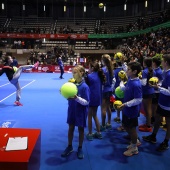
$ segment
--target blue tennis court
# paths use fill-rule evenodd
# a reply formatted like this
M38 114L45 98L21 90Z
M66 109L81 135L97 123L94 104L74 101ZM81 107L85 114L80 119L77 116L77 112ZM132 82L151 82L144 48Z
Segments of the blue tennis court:
M126 135L126 132L119 132L115 129L121 125L113 121L112 122L113 130L105 132L103 132L103 139L101 140L96 139L92 141L87 141L85 138L83 149L85 156L83 160L77 159L76 153L78 145L78 131L76 128L73 143L74 150L72 154L65 159L60 156L67 145L67 135L68 125L66 124L67 112L67 100L60 95L60 87L72 77L72 74L68 73L64 73L64 79L59 79L60 73L23 73L19 79L22 90L21 99L22 106L16 106L13 104L15 100L15 87L9 83L5 75L0 76L0 127L9 128L37 128L41 129L41 143L40 170L68 170L72 169L77 170L123 170L127 169L140 170L148 169L152 170L169 170L170 164L170 149L162 153L155 151L156 147L164 140L165 132L162 128L158 134L157 144L152 144L142 141L142 144L139 148L139 154L132 157L125 157L123 154L129 142L122 136ZM142 113L139 119L140 124L145 121ZM146 132L139 132L139 137L149 134ZM112 119L117 116L114 111L112 114ZM97 113L100 120L100 108ZM86 134L87 129L85 131Z

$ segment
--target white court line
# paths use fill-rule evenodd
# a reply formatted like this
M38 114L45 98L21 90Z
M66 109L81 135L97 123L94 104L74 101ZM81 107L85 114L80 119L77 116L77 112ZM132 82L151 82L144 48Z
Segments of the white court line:
M33 79L19 79L19 81L31 81Z
M11 96L17 93L15 92L11 94L5 98L1 100L0 101L1 102L5 100ZM34 79L33 81L29 83L21 88L22 89L26 87L35 81Z
M1 87L5 86L11 83L7 83L5 84L0 86Z
M5 86L9 84L10 84L12 83L7 83L5 84L0 86L1 87ZM23 79L20 81L29 81L29 79ZM31 78L30 81L32 80Z

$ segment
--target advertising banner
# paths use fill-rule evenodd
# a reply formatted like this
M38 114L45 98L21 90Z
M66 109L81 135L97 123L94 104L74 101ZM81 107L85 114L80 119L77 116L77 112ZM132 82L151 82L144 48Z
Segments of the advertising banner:
M69 38L72 39L80 40L84 40L88 39L88 34L34 34L30 33L32 34L16 33L0 33L0 38L13 38L17 39L15 38L20 39L24 38L27 39L45 39L43 38L50 39L61 39L65 40Z

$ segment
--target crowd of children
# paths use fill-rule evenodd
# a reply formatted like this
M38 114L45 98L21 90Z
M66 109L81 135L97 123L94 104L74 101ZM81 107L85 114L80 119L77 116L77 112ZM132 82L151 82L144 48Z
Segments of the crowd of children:
M143 105L147 122L143 125L139 125L139 131L152 132L151 135L142 137L144 141L156 143L156 135L159 129L163 117L165 117L167 127L165 139L159 146L158 151L164 151L169 148L168 143L170 136L170 62L170 54L164 54L163 56L145 57L142 64L136 61L131 61L126 64L124 60L124 55L121 53L115 55L113 64L110 56L107 54L102 55L101 60L101 68L97 61L89 61L89 71L87 76L83 67L78 65L73 68L73 76L78 89L78 94L72 98L67 100L69 101L67 123L69 124L68 139L68 146L62 154L63 157L68 156L73 150L72 143L75 126L78 126L79 134L79 145L77 155L80 160L84 157L82 146L84 137L84 129L86 126L86 118L88 121L88 132L86 135L87 140L91 141L95 138L102 139L102 134L104 131L112 129L111 117L112 113L110 105L110 98L114 95L116 96L115 90L118 86L122 90L124 95L121 99L117 97L115 100L120 100L122 104L116 107L117 117L113 120L122 124L120 129L126 131L130 140L130 145L127 146L127 150L123 154L126 156L130 156L138 154L138 147L141 143L138 137L137 131L138 123L138 119L140 115L141 105ZM149 80L153 77L157 77L159 81L155 84L151 84ZM97 113L99 105L101 108L101 126L97 114ZM94 120L96 132L93 134L92 127L92 120ZM119 72L125 72L125 76L120 76ZM154 127L152 130L152 125L154 122ZM121 111L122 116L119 115Z

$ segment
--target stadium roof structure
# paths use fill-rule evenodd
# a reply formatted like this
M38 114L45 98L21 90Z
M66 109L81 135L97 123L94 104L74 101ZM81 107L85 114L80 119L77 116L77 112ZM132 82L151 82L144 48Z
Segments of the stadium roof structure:
M87 5L96 6L100 3L103 3L110 6L114 6L121 5L126 3L128 4L132 4L140 2L144 2L143 3L146 1L142 0L5 0L9 3L10 2L15 3L13 2L18 3L22 2L24 3L28 2L37 3L37 1L43 3L47 4L50 3L66 3L70 5L77 4L81 4L86 3ZM149 0L151 1L153 0Z

